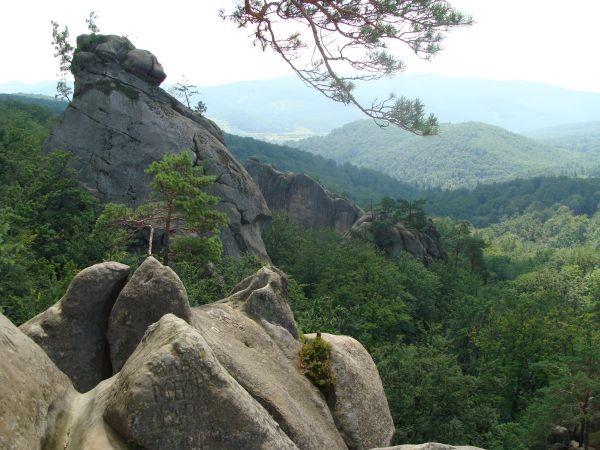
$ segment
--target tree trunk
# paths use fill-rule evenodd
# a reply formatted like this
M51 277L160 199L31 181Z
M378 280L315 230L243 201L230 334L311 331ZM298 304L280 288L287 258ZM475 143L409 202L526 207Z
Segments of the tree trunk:
M154 228L152 225L148 225L149 227L149 232L148 249L147 256L152 256L152 249L154 233Z
M172 202L169 201L167 208L168 208L167 213L165 224L164 250L163 253L163 265L168 266L170 261L169 259L170 245L171 224L172 216L173 209Z

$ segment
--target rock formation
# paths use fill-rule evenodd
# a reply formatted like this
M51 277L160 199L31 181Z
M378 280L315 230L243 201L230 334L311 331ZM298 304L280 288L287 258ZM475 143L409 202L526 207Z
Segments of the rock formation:
M384 249L387 255L392 258L398 257L402 251L407 252L416 258L425 261L431 259L445 259L447 255L442 245L439 233L430 220L423 232L408 228L400 222L386 223L387 229L387 236L389 243ZM351 227L350 234L358 238L366 240L371 242L375 242L373 227L374 221L378 219L377 213L366 213Z
M129 448L190 450L195 449L335 450L360 449L389 445L394 429L378 373L367 351L351 337L325 335L332 346L332 366L337 376L332 395L327 398L301 372L298 355L301 344L287 299L287 280L284 273L268 265L238 284L229 297L212 304L189 309L186 292L175 274L152 258L147 258L124 286L128 267L114 263L103 263L84 270L74 278L65 296L49 310L22 326L22 330L38 338L48 354L0 314L0 448L59 450L69 449L124 450ZM119 345L118 360L113 358L114 375L92 371L84 363L97 364L86 355L97 343L108 335L110 346L103 347L103 361L113 356L112 345ZM104 379L84 393L76 392L70 380L80 383L91 373ZM90 348L79 341L86 326L93 330ZM68 368L70 381L56 366ZM81 356L81 365L71 363ZM58 324L64 332L53 331ZM141 338L138 330L146 327Z
M21 330L35 341L44 350L63 372L70 377L75 387L81 392L85 392L93 388L102 380L112 375L112 369L108 355L106 332L111 311L119 293L125 284L129 273L129 267L119 263L109 262L92 266L79 273L72 281L64 297L52 307L22 325Z
M74 164L85 187L104 201L138 205L148 197L150 179L143 171L151 162L161 159L165 153L191 150L198 162L203 162L207 173L216 177L216 181L209 191L222 199L217 207L228 215L230 222L222 234L225 255L234 255L248 251L264 259L268 259L260 233L261 226L271 215L257 186L241 164L237 162L224 145L221 131L213 122L192 111L157 86L165 79L165 73L154 55L147 51L136 49L127 38L109 35L83 35L78 37L71 69L75 77L74 98L44 145L44 151L67 150L76 156Z
M331 228L342 234L347 232L361 215L360 209L347 200L330 192L313 179L303 174L296 174L289 172L281 172L277 170L270 164L261 164L257 159L250 159L245 163L245 167L258 185L271 211L284 211L295 221L304 227L313 229L326 228Z
M106 335L110 349L110 357L113 373L120 371L127 358L132 354L142 338L148 326L156 322L165 314L171 313L189 322L191 318L191 312L185 288L177 275L171 268L164 266L153 257L148 257L135 272L125 287L119 294L110 314Z
M0 313L0 448L18 450L41 449L54 434L64 434L65 430L57 426L57 420L67 409L70 399L75 392L67 376L61 372L39 346L17 328Z
M394 434L394 426L378 371L370 355L359 342L348 336L338 336L324 333L320 336L331 345L331 367L335 377L334 392L330 401L330 406L336 424L350 450L359 449L369 449L377 445L383 439L391 442ZM317 335L305 335L309 339L314 339Z

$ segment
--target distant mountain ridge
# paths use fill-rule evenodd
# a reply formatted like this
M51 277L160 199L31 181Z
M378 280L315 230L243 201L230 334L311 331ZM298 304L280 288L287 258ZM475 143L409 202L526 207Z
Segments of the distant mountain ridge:
M523 134L529 137L547 145L564 148L574 151L589 159L596 158L600 158L600 121L589 122L570 124L551 127L530 131Z
M348 124L323 137L314 137L293 143L294 147L333 159L339 163L348 163L380 171L401 181L427 188L453 189L463 187L474 187L479 183L487 183L546 174L569 174L580 173L590 168L599 166L600 162L589 161L580 154L566 149L546 145L498 127L478 122L471 122L456 124L443 124L437 136L419 137L394 127L381 128L368 119Z
M441 122L480 121L518 132L565 124L600 120L600 93L575 91L523 81L494 81L447 77L433 74L405 74L372 82L358 86L356 93L361 100L369 101L376 97L383 98L391 92L410 97L418 97L425 103L427 111L437 114ZM270 80L247 81L217 86L199 87L200 94L193 100L202 99L208 107L207 117L215 120L228 132L268 139L280 139L304 137L316 134L324 134L351 121L364 117L358 110L330 101L319 93L307 87L295 77L289 76ZM38 84L10 83L0 84L0 93L28 92L54 95L54 82L43 82Z

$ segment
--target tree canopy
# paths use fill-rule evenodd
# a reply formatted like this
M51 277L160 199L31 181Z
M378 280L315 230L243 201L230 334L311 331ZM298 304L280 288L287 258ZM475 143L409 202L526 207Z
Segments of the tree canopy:
M332 100L354 105L381 126L393 124L419 135L435 134L438 127L437 120L432 114L426 118L423 105L418 99L398 98L393 93L386 99L374 99L370 105L361 103L353 93L356 82L373 80L402 71L406 64L388 50L391 43L403 44L419 57L429 59L438 53L445 32L455 27L470 25L473 19L453 8L446 0L253 0L237 0L232 12L221 11L221 16L234 22L240 27L252 29L254 40L264 50L270 48L280 55L284 60L307 85L316 89ZM289 23L298 24L299 30L289 31Z

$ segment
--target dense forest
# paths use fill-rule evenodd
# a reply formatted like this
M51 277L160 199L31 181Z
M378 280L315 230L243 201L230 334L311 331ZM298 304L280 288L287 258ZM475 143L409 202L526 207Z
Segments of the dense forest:
M398 443L434 441L475 445L494 450L546 449L556 424L567 427L578 440L600 445L600 433L595 433L600 417L600 353L600 214L597 210L598 181L557 178L513 181L512 191L504 197L497 195L504 185L481 186L474 191L446 192L442 205L457 204L457 210L489 218L479 229L464 220L436 218L449 259L423 264L406 255L393 260L385 257L383 249L362 241L341 237L330 231L305 231L283 216L276 216L263 236L273 263L289 274L290 302L301 330L350 334L367 346L379 368L395 423ZM143 257L130 252L119 233L109 232L96 225L103 206L78 185L75 173L69 167L69 155L60 152L43 155L39 149L55 117L51 111L37 105L3 100L0 104L0 284L0 310L19 325L58 300L73 275L81 268L104 259L116 259L135 266ZM203 304L223 297L233 285L262 264L251 256L221 259L210 276L196 260L177 259L171 265L185 283L192 304ZM478 210L467 203L470 195L479 195ZM521 196L524 202L507 211L506 204ZM352 168L343 182L351 184ZM365 183L375 193L381 188Z

